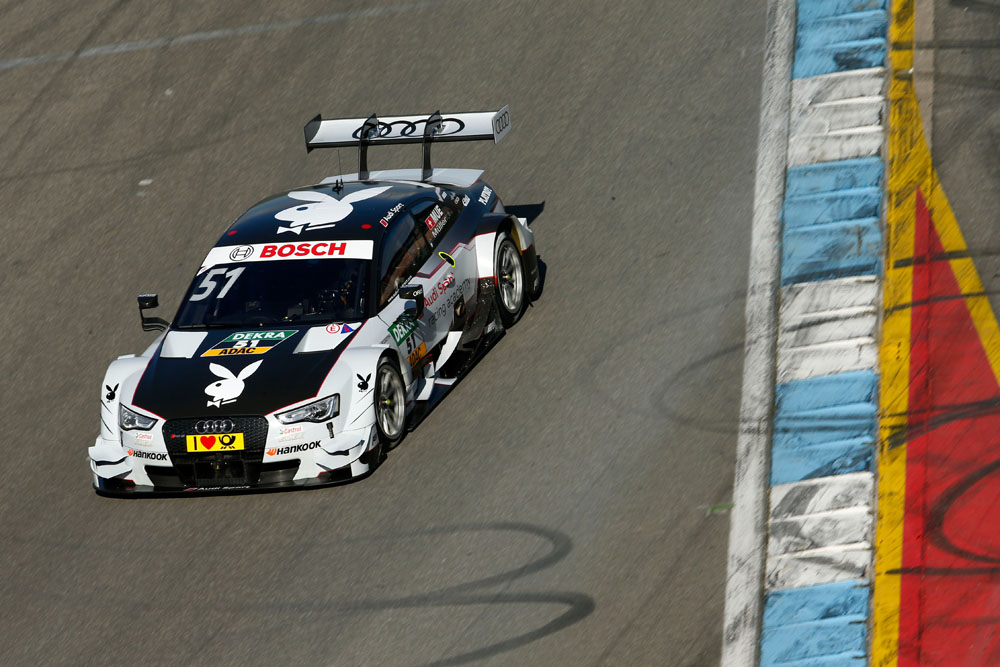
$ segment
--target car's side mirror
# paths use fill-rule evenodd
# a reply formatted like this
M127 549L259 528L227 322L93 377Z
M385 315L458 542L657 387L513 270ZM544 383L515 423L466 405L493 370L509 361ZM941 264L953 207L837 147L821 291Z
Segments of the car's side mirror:
M404 312L412 314L415 319L420 319L424 312L424 294L422 285L407 285L399 289L400 297L407 300L414 300L416 306L415 310L407 308Z
M157 317L148 317L144 315L144 310L158 307L158 294L153 293L141 294L137 297L142 327L143 331L162 331L167 329L169 323L161 318Z

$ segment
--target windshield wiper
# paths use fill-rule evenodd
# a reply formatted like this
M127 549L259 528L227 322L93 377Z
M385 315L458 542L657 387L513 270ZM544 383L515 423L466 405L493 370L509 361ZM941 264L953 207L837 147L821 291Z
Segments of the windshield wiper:
M201 328L252 328L260 328L266 325L262 323L249 323L242 321L214 321L203 323L198 327Z

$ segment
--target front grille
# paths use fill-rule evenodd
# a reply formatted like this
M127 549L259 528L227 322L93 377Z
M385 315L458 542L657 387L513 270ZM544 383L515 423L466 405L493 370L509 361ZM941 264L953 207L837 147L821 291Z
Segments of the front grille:
M176 419L166 421L161 429L171 461L178 477L183 485L190 488L211 488L225 486L253 485L259 481L267 436L267 420L263 417L248 417L229 417L234 423L233 432L244 433L244 450L231 452L206 452L190 453L186 451L186 435L196 435L195 424L205 418Z

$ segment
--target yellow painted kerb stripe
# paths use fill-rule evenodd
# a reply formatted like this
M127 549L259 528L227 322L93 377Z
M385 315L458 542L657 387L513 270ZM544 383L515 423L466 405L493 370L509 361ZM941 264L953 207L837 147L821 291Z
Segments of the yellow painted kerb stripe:
M902 559L903 515L905 504L906 455L905 433L909 391L910 311L904 306L912 301L912 264L908 262L897 269L897 260L912 258L914 249L915 190L930 166L911 78L913 33L913 0L894 1L890 31L889 152L885 281L883 300L884 313L880 354L881 376L880 409L880 433L878 459L878 505L875 547L875 568L872 617L872 666L885 667L897 665L900 594L900 575L888 573L898 571Z

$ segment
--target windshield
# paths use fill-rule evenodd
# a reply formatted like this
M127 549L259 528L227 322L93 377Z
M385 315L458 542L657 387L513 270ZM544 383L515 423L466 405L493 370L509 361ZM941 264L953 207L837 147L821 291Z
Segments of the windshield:
M304 324L354 321L365 318L369 260L347 259L333 261L296 259L288 261L256 262L211 267L197 275L174 320L174 328L270 326L279 323Z

